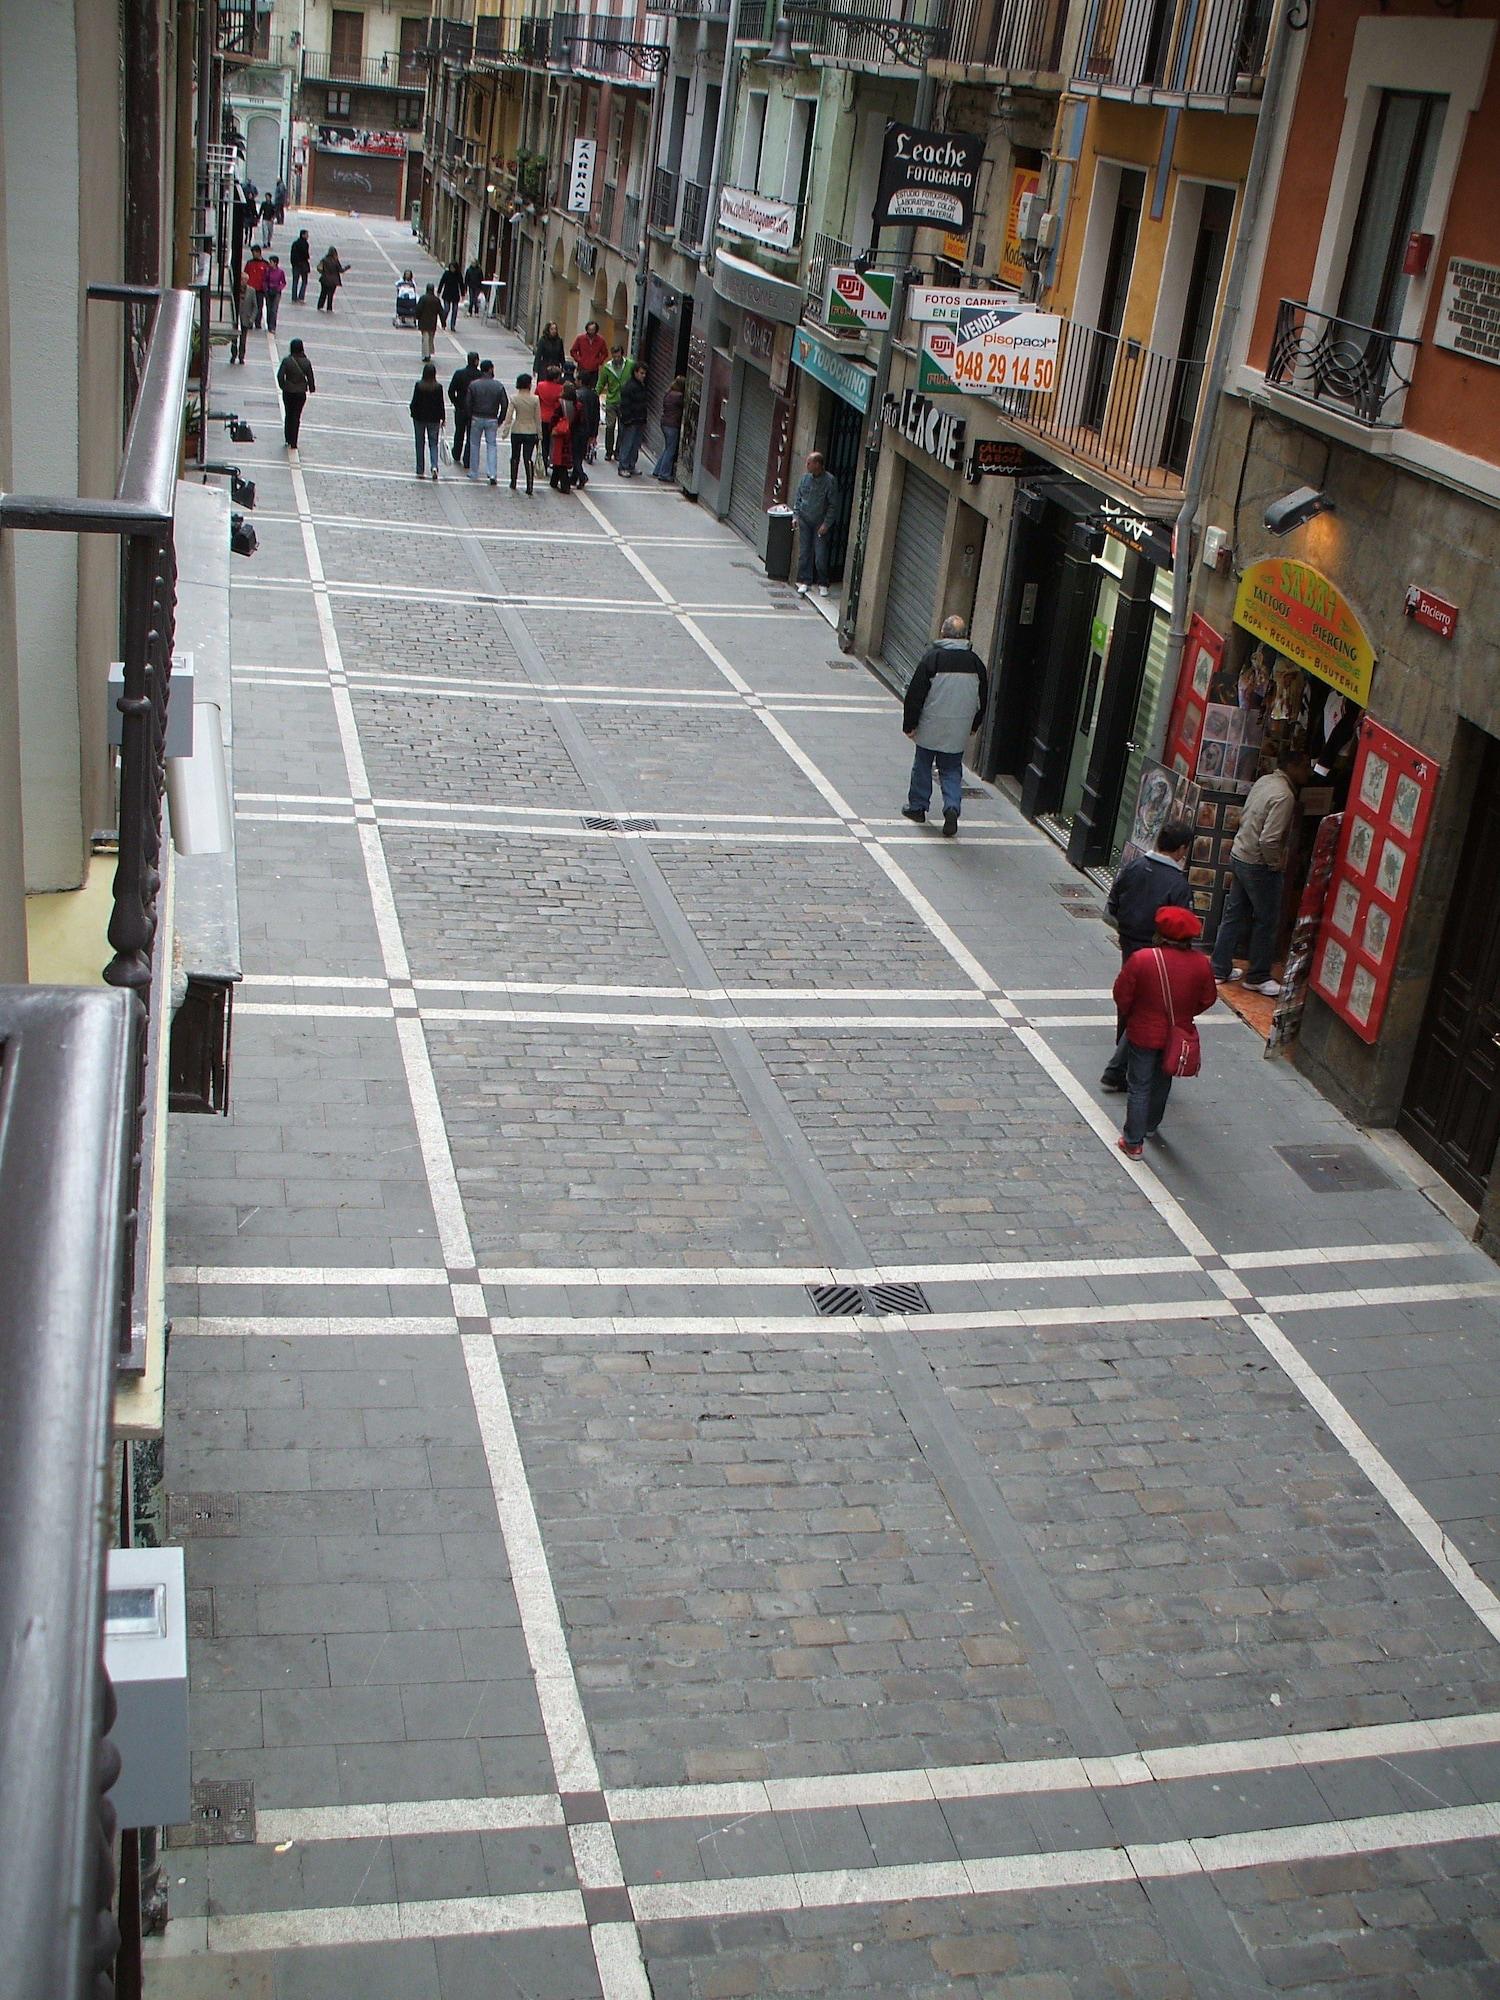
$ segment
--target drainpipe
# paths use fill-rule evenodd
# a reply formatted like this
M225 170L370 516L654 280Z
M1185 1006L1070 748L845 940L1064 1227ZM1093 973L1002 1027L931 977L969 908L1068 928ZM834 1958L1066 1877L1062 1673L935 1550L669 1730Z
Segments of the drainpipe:
M1203 387L1199 416L1184 474L1183 502L1175 526L1172 577L1172 609L1162 687L1175 692L1188 628L1192 571L1191 548L1192 528L1205 486L1214 413L1221 397L1231 351L1237 337L1246 277L1269 176L1270 157L1290 58L1291 39L1294 32L1288 17L1294 9L1289 6L1276 31L1265 81L1220 318ZM1162 703L1163 731L1172 706L1170 699ZM1153 745L1153 755L1160 751L1160 741Z
M899 229L896 240L896 272L889 320L882 336L869 401L868 432L864 448L858 510L851 542L853 554L838 635L841 649L852 652L862 589L866 545L883 434L883 406L891 372L896 329L904 317L908 273L914 249L915 227ZM912 122L919 130L928 127L935 98L935 82L925 61L918 85Z
M726 36L721 83L721 93L717 116L708 203L705 215L705 240L699 268L710 276L715 268L717 248L717 213L725 178L724 157L726 138L732 127L741 69L735 38L735 15L731 1L731 10L726 17Z

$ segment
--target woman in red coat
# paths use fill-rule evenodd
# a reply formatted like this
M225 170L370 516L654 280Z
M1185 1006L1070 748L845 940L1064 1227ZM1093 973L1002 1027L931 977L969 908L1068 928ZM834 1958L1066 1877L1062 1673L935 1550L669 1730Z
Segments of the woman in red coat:
M1191 948L1202 931L1201 919L1191 910L1165 905L1156 911L1154 945L1135 952L1126 960L1114 984L1113 995L1125 1028L1128 1095L1124 1131L1117 1144L1128 1157L1141 1158L1145 1139L1156 1134L1171 1090L1171 1077L1163 1067L1162 1054L1173 1026L1185 1028L1217 1002L1217 986L1209 960Z
M574 461L572 417L576 406L566 397L560 404L552 424L549 444L551 469L550 482L553 489L565 494L570 491Z

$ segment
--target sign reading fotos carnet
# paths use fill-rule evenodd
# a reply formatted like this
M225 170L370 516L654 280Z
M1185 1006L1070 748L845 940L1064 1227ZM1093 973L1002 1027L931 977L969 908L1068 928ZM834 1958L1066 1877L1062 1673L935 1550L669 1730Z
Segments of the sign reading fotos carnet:
M1060 327L1059 317L1026 309L992 307L961 311L954 325L929 323L922 326L917 385L919 392L980 394L1003 390L1033 392L1052 390L1056 382Z
M973 223L984 144L982 136L926 131L890 121L886 127L881 169L873 219L876 229L889 225L930 225L963 234Z

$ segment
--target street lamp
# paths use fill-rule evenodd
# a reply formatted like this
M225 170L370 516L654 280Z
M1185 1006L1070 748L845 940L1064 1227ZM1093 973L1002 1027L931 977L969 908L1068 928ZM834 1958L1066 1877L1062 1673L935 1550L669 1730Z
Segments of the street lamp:
M792 33L790 21L784 12L778 12L773 28L773 33L769 49L761 61L761 67L771 70L790 70L796 66L792 42Z

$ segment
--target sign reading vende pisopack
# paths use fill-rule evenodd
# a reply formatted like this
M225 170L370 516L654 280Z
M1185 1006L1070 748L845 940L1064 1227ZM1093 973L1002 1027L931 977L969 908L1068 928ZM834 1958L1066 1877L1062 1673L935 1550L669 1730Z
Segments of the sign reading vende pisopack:
M926 224L957 232L968 232L973 221L985 140L981 136L927 131L888 121L874 213L874 226Z
M891 272L860 272L852 267L837 266L830 269L825 308L825 322L831 328L883 330L890 322L895 275Z
M1012 306L963 310L953 326L931 323L923 325L916 387L922 392L979 394L1003 390L1030 392L1051 390L1056 382L1060 324L1058 317Z

